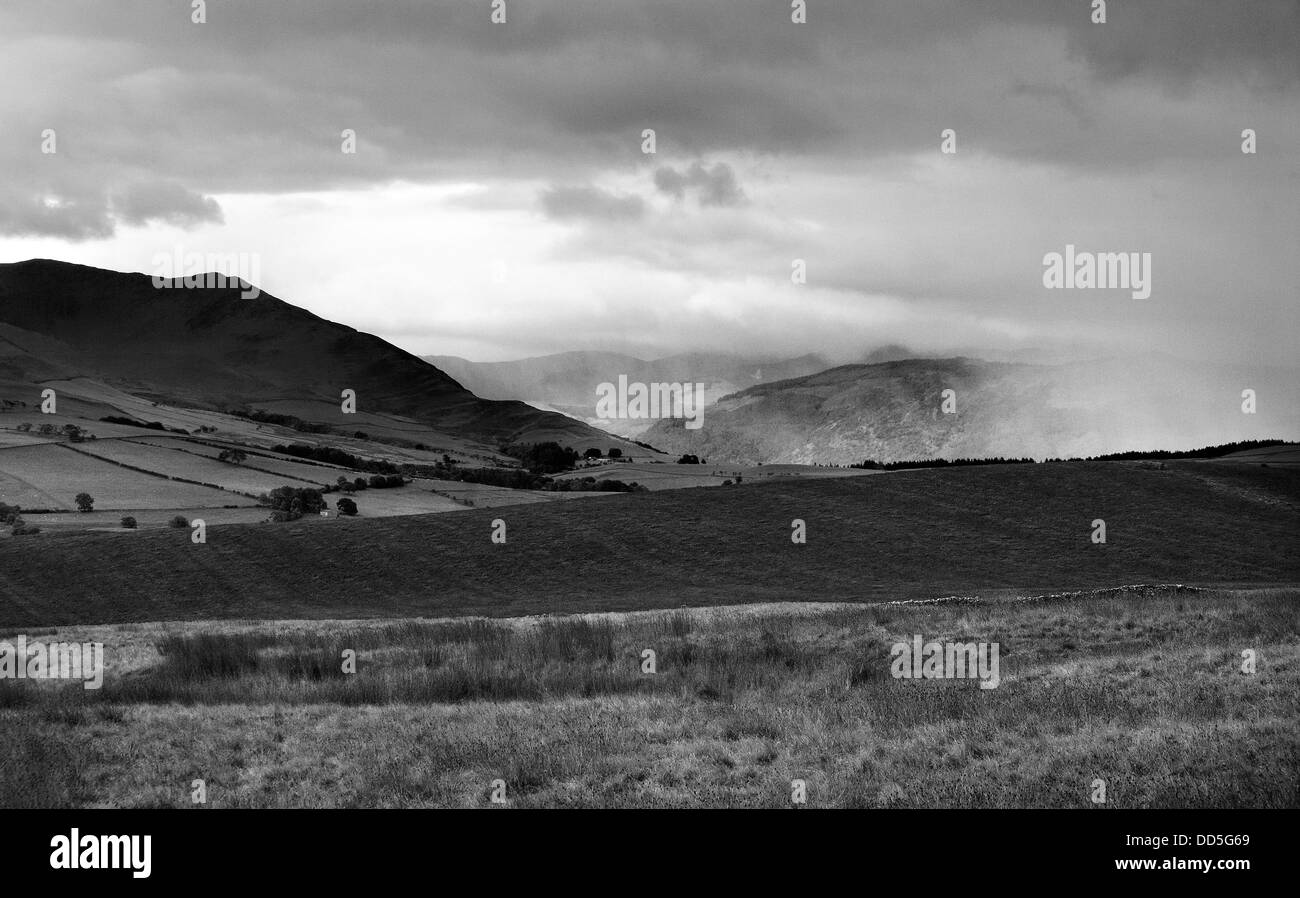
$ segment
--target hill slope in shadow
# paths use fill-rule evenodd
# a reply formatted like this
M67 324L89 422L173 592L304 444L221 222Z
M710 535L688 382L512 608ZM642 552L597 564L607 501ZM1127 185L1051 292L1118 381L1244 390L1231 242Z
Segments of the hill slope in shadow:
M887 601L1010 588L1045 590L1160 581L1195 583L1300 583L1300 469L1237 464L1091 462L904 471L851 478L777 480L731 487L610 496L596 500L379 520L315 519L295 523L210 526L206 544L193 545L186 530L101 534L45 534L0 541L0 627L181 619L425 617L626 610L777 601ZM807 544L791 542L791 521L806 521ZM507 523L507 543L490 541L494 517ZM1091 543L1093 520L1106 521L1107 543Z
M58 377L91 377L132 393L175 403L211 407L306 401L337 407L344 388L356 391L358 409L408 416L449 433L484 439L566 438L576 446L610 441L608 437L576 421L520 403L482 400L436 367L376 337L325 319L264 293L255 298L242 298L238 287L156 288L148 275L122 273L46 260L0 265L0 379L13 386Z

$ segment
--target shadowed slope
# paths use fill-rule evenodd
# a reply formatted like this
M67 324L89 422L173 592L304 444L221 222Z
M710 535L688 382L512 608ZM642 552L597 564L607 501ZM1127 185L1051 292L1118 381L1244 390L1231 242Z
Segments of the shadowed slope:
M343 388L356 391L358 409L410 416L444 431L481 438L524 439L531 431L566 434L576 444L609 443L607 436L563 416L534 409L522 403L481 400L436 367L376 337L330 321L264 293L255 298L242 298L238 287L155 288L150 277L45 260L0 265L0 323L6 324L7 379L34 381L55 369L97 378L129 391L178 402L213 406L295 399L317 400L337 408Z
M212 526L205 545L193 545L185 530L112 535L46 535L0 541L0 626L26 626L167 619L494 615L779 601L888 600L1007 588L1048 589L1165 580L1195 583L1300 582L1300 471L1184 462L1159 470L1128 463L1062 463L901 472L836 480L780 481L726 488L625 495L588 501L395 519ZM508 544L490 542L491 521L499 516L508 523ZM808 543L796 546L790 539L792 518L807 521ZM1090 543L1092 520L1106 520L1108 544Z

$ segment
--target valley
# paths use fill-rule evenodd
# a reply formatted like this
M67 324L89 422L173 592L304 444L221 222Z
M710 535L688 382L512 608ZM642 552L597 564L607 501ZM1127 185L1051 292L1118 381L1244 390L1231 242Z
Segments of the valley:
M103 644L104 688L0 678L0 807L183 807L198 775L216 807L784 807L798 781L814 807L1084 806L1097 770L1105 770L1116 806L1296 806L1295 643L1300 636L1300 444L1274 441L1105 461L1040 461L1063 449L1115 448L1109 427L1135 435L1142 449L1212 436L1292 434L1285 402L1232 432L1218 411L1097 405L1072 367L893 357L808 372L815 358L792 360L780 380L736 384L751 360L686 356L654 363L577 353L495 369L500 398L481 399L431 364L266 296L239 307L217 287L145 295L135 277L43 262L0 267L0 272L0 632ZM689 378L707 369L705 427L663 420L623 439L585 421L586 378ZM890 644L921 644L922 636L1001 648L998 685L891 678ZM942 464L995 450L1039 463ZM1170 389L1186 372L1160 360L1155 385ZM1229 375L1209 372L1196 388L1217 398ZM1265 659L1257 674L1237 670L1243 646ZM928 406L952 388L956 414ZM355 414L336 401L342 390L356 390Z

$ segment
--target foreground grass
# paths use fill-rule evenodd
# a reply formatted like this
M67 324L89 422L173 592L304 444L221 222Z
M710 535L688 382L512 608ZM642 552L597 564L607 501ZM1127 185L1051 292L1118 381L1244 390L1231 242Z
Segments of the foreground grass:
M792 779L807 782L809 806L1089 806L1093 780L1105 779L1108 806L1275 807L1300 805L1300 590L1186 592L1166 589L1112 598L1083 597L1046 603L703 611L538 620L319 624L277 630L271 625L200 627L167 633L127 629L153 649L134 669L112 672L102 691L5 683L0 692L0 806L191 806L192 780L205 780L208 807L490 806L494 779L504 781L511 806L789 806ZM1002 685L981 691L973 681L897 681L889 675L889 644L918 632L927 639L1000 642ZM1256 675L1239 671L1244 648L1260 655ZM641 673L643 650L656 651L657 674ZM341 673L343 650L356 651L357 673Z

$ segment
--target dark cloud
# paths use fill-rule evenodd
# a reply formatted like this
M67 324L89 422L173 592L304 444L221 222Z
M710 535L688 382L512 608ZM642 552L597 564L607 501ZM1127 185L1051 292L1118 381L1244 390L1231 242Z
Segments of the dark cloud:
M680 171L668 166L661 167L655 173L653 182L660 191L680 200L690 191L695 191L699 202L702 206L737 206L744 202L745 196L730 165L719 161L709 168L700 162L695 162L688 168Z
M508 0L508 24L492 25L487 0L222 0L208 4L208 25L193 25L185 0L3 0L0 17L0 233L87 239L110 236L120 224L219 222L214 195L308 193L438 183L474 186L446 205L532 212L589 225L552 244L567 258L608 266L581 288L593 304L622 289L627 271L678 273L646 295L684 290L703 304L720 301L706 288L721 278L750 286L789 279L789 259L807 258L813 279L848 305L875 291L912 302L939 295L1011 323L1055 314L1069 298L1036 293L1038 259L1068 242L1155 249L1164 306L1148 304L1150 329L1178 319L1217 339L1225 297L1250 297L1252 314L1234 319L1238 347L1268 341L1277 353L1296 316L1290 249L1299 235L1294 201L1300 133L1300 6L1295 0L1110 0L1106 25L1092 25L1087 0L811 0L807 25L792 24L787 0ZM58 156L38 152L44 128L59 130ZM955 128L959 155L940 157L941 131ZM1259 155L1240 153L1240 131L1258 131ZM654 214L659 195L687 199L669 215ZM644 184L643 198L590 186L553 185L627 185ZM342 130L356 129L358 153L341 153ZM645 128L656 130L658 155L640 152ZM1125 334L1132 319L1117 316L1106 327ZM769 322L780 340L789 326L772 312ZM518 215L539 232L546 223Z
M1217 155L1216 135L1239 107L1224 89L1280 94L1251 125L1278 132L1295 116L1300 78L1300 5L1292 0L1110 3L1107 25L1092 25L1085 0L885 0L816 0L805 25L791 24L788 0L535 0L508 4L508 23L492 25L487 3L331 0L231 1L209 4L207 25L192 25L187 2L6 0L0 16L0 107L11 143L0 147L0 168L21 183L43 162L20 136L58 125L61 140L101 166L110 192L149 178L180 183L197 194L300 191L408 180L481 179L486 173L581 183L601 171L647 164L639 149L641 129L656 128L662 152L702 156L733 152L814 156L835 164L933 148L943 127L957 128L969 150L1069 167L1138 166L1157 159ZM342 154L339 133L346 127L358 131L359 153ZM1198 100L1172 108L1164 94L1172 90Z
M216 200L194 192L175 182L138 181L129 183L113 192L88 184L84 173L61 177L57 174L48 175L33 185L11 184L0 190L0 236L54 237L77 241L111 238L120 224L138 226L153 223L190 227L209 222L221 223L224 217ZM96 165L90 171L106 171Z
M541 201L544 212L548 217L559 220L572 219L583 219L603 221L631 220L643 217L645 206L644 201L636 195L620 195L589 186L550 188L542 193Z
M1150 76L1178 92L1188 91L1198 79L1235 80L1262 91L1293 88L1300 83L1300 4L1292 0L1255 0L1249 3L1188 2L1184 0L1145 0L1140 4L1109 2L1107 25L1093 25L1087 17L1077 15L1077 4L1059 0L1053 9L1064 13L1067 7L1074 7L1066 31L1071 51L1084 58L1095 75L1104 80Z
M192 226L206 222L222 223L223 219L221 208L215 199L201 195L173 182L149 182L133 184L112 199L112 211L115 217L125 224L136 225L158 222L181 226Z
M72 241L107 238L113 234L114 226L102 196L72 197L55 193L36 194L17 190L0 190L0 236L57 237Z

